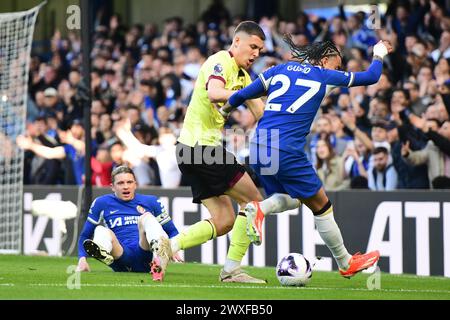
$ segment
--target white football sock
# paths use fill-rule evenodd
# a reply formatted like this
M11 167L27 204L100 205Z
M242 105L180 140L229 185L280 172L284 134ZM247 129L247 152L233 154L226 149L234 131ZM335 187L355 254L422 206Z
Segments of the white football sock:
M226 258L226 260L224 266L224 271L227 272L231 272L236 269L240 266L240 261L230 260L232 259Z
M146 238L148 243L151 244L153 240L159 240L161 236L168 238L167 234L166 233L159 222L156 219L153 215L149 214L147 214L147 215L143 217L143 225L145 233Z
M97 226L95 229L94 233L93 242L109 253L111 253L112 249L112 237L110 231L110 230L105 227L101 226Z
M295 199L286 194L275 193L270 197L260 202L260 207L264 214L264 215L268 215L298 208L301 203L298 199Z
M348 267L348 263L351 257L344 245L342 236L339 228L335 221L333 211L320 216L314 216L315 223L318 231L321 237L329 249L332 253L340 269L346 270Z

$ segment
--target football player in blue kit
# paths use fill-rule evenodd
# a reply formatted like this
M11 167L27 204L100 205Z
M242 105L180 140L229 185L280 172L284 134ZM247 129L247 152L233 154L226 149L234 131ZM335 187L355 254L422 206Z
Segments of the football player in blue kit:
M98 197L93 201L84 227L80 235L78 244L79 254L78 271L91 271L86 259L89 255L106 264L116 272L151 272L154 281L162 281L168 262L172 258L165 253L170 251L163 246L170 246L169 238L175 237L179 233L168 213L156 196L139 194L135 192L137 187L135 176L132 170L124 165L112 170L112 189L114 193Z
M268 96L263 116L259 121L255 133L250 142L250 164L258 176L269 198L261 202L254 201L248 204L245 209L248 220L247 228L248 234L253 243L260 244L262 235L262 223L265 215L281 212L297 208L303 203L313 211L316 226L320 235L336 260L341 275L348 278L376 263L380 255L378 250L369 253L350 255L344 245L342 236L334 218L332 205L326 194L318 177L304 150L306 138L323 99L336 87L350 87L374 84L380 79L383 66L383 57L393 50L388 42L381 41L373 47L373 61L367 71L361 72L349 72L339 71L343 60L339 51L331 41L316 42L306 46L295 46L290 35L286 35L285 40L291 49L293 60L273 67L261 74L252 84L234 93L220 111L226 118L232 109L237 107L249 99L253 99L264 95Z

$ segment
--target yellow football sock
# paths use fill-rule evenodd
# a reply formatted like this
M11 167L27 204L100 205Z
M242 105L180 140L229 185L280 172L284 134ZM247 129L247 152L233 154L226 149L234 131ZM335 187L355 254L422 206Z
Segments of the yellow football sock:
M236 218L232 231L231 241L227 257L229 259L240 262L246 253L250 244L250 240L246 233L247 220L246 216L241 215L239 214Z
M211 221L207 220L203 220L192 225L184 231L177 235L176 239L178 242L180 249L184 250L195 246L200 245L208 241L217 237L216 229L214 225Z

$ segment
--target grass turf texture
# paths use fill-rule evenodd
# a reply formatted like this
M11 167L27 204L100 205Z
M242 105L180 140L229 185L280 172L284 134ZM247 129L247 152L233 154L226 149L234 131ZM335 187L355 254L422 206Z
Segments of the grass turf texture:
M170 264L164 283L154 283L149 274L131 273L114 273L107 267L96 260L90 259L91 273L81 273L81 289L67 289L67 280L71 274L67 273L68 267L76 264L77 258L60 258L0 255L0 299L137 299L188 300L192 299L209 300L243 299L248 300L305 299L450 299L450 279L441 277L419 277L411 275L393 275L381 273L381 290L368 290L366 284L369 274L359 274L350 280L342 278L337 272L314 272L312 280L306 288L282 287L276 278L274 268L245 267L251 274L269 281L268 285L235 284L219 283L218 276L221 266L215 265L204 265L196 263Z

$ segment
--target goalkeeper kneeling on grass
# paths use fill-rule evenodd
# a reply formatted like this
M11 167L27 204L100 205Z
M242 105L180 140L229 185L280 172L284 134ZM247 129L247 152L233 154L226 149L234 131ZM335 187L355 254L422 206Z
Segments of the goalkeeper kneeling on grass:
M117 272L150 272L154 281L162 281L170 259L181 262L178 256L172 257L169 239L177 235L178 231L167 212L156 196L138 194L135 192L137 187L135 176L132 170L124 165L112 170L112 189L114 193L98 197L93 201L85 224L79 239L79 254L78 271L91 271L87 261L88 256L93 257L107 265ZM103 222L107 227L102 226Z

